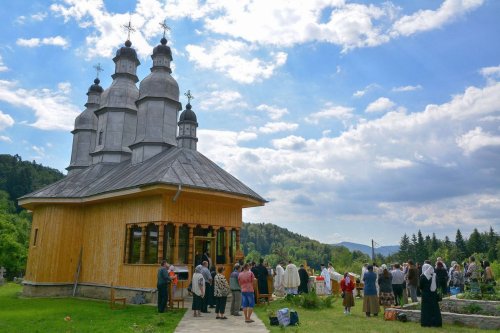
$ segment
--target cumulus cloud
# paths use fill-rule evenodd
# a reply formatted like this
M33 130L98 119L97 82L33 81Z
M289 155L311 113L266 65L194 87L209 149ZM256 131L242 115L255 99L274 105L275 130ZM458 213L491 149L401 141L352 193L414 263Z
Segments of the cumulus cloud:
M482 148L490 146L500 146L500 135L493 135L490 133L485 133L481 127L477 127L472 130L464 134L456 139L457 145L463 150L465 155L469 155L474 152Z
M74 120L80 111L76 106L72 104L69 98L64 91L58 90L52 90L47 88L30 90L19 87L16 82L4 80L0 80L0 100L17 107L20 107L32 110L36 119L35 122L29 125L44 130L69 130L73 129Z
M232 110L240 108L247 108L248 104L244 101L243 97L238 91L230 90L218 90L203 94L200 99L201 101L199 105L201 110Z
M299 150L305 148L306 146L306 141L303 137L292 135L284 138L276 139L272 140L272 145L277 149L295 150Z
M394 23L391 34L394 36L400 35L407 36L420 32L439 28L465 14L477 8L483 4L484 0L445 0L437 10L420 10L411 15L403 16Z
M406 160L398 158L393 158L393 159L385 157L380 156L376 156L376 166L383 169L397 169L411 167L413 164L413 162L409 160Z
M25 39L21 38L17 39L16 44L20 46L34 48L32 47L37 47L45 45L55 46L59 46L65 49L69 46L69 41L64 38L60 36L54 36L56 37L36 38Z
M339 106L334 105L331 103L327 103L324 108L324 110L311 114L305 118L305 121L312 124L317 124L321 121L329 119L333 119L346 120L352 118L354 110L355 109L351 107Z
M282 51L271 55L271 60L263 61L258 58L251 55L251 51L256 48L250 44L234 40L219 40L212 42L209 48L196 45L187 45L186 50L188 53L188 59L196 64L199 68L206 69L212 69L221 73L239 83L248 84L271 77L276 69L286 63L287 54Z
M0 135L0 141L2 141L8 143L12 143L12 139L10 137L2 135Z
M4 130L5 128L10 127L14 125L14 119L8 114L3 113L0 109L0 130Z
M379 112L388 111L392 109L396 106L396 104L388 98L384 97L381 97L369 104L365 110L366 113Z
M392 91L395 92L406 92L418 90L422 89L422 86L420 85L409 85L405 86L401 86L392 88Z
M269 118L273 120L277 120L281 118L285 115L289 113L287 109L288 108L279 108L275 106L265 105L267 104L262 104L256 107L257 110L266 112L268 114Z
M259 127L259 132L266 134L269 134L284 131L293 131L297 129L298 128L298 124L294 123L280 122L269 122L264 125L265 126Z

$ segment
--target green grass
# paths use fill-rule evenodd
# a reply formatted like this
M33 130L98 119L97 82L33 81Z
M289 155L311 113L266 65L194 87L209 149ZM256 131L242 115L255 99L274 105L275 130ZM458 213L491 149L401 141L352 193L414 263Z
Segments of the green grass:
M271 332L348 332L352 333L356 332L371 333L430 333L437 332L458 333L465 332L469 333L476 332L491 332L491 331L446 324L441 328L422 328L419 323L408 322L404 323L396 321L384 321L382 307L378 317L374 317L366 318L364 313L361 312L362 308L362 300L355 299L355 307L351 308L352 315L348 316L343 314L342 300L338 297L334 303L332 308L314 309L307 309L295 307L284 300L272 301L269 306L257 306L254 311ZM300 326L283 328L269 325L268 312L286 307L293 309L297 311L299 315Z
M156 307L142 305L127 305L126 309L110 310L109 302L71 298L25 298L20 296L21 286L10 283L0 287L0 332L14 333L19 332L28 332L32 333L41 332L58 332L71 333L90 332L94 333L101 332L115 332L126 333L145 332L149 333L158 332L173 332L184 314L184 309L171 311L161 314L157 313ZM69 316L71 320L64 320Z

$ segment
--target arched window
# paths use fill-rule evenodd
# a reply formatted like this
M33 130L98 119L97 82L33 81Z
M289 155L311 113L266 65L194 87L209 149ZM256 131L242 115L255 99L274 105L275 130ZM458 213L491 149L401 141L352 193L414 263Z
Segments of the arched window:
M174 247L175 246L174 241L174 226L170 223L164 226L163 253L164 258L162 258L168 261L166 262L172 263L173 261Z
M189 240L189 228L185 225L184 225L180 227L179 234L178 255L179 263L182 263L187 264L188 262Z
M152 223L147 225L146 232L145 253L144 264L154 264L158 263L158 226Z
M233 263L235 262L236 245L236 230L231 230L230 233L230 246L229 250L230 254L230 262Z
M141 244L142 228L138 226L135 226L130 229L130 233L129 238L130 236L129 244L130 248L129 249L129 260L128 262L133 264L140 263L140 250Z

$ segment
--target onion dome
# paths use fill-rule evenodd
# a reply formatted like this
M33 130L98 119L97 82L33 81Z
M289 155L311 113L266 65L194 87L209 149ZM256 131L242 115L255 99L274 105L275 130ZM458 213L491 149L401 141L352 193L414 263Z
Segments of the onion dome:
M97 77L94 81L94 84L90 86L88 92L90 93L92 92L101 93L103 92L103 88L99 85L100 81Z
M197 122L197 117L194 111L192 111L192 107L190 103L189 102L186 106L186 110L183 111L180 116L179 121L182 122L186 121Z
M163 37L160 42L160 45L156 46L153 50L153 52L152 57L162 54L162 55L166 55L169 59L171 61L173 61L171 49L170 48L167 44L167 39Z
M129 39L125 42L125 46L124 46L117 50L116 55L116 57L124 57L129 58L138 62L139 62L138 59L137 54L134 48L130 47L132 46L132 44Z

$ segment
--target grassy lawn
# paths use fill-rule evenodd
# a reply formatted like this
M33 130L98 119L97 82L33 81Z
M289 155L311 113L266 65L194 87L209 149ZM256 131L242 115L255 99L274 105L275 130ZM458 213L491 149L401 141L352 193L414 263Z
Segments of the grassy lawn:
M184 309L171 311L161 314L157 314L156 307L141 305L127 305L126 309L116 310L110 310L109 302L68 298L20 298L21 286L10 283L0 287L0 332L7 332L11 333L20 332L69 332L73 333L80 332L146 332L150 333L157 332L173 332L184 314ZM64 320L68 315L70 320Z
M310 310L296 307L284 300L272 301L269 306L256 306L255 312L271 332L349 332L384 333L394 333L399 332L403 333L434 332L442 332L455 333L466 332L470 333L479 331L484 332L492 332L490 331L445 324L442 328L422 328L419 323L409 322L405 323L394 321L384 321L383 316L383 309L378 317L374 317L366 318L364 313L361 312L362 308L362 300L355 299L356 306L351 309L351 315L347 316L343 314L342 300L338 298L334 303L332 308L327 308ZM296 327L287 327L284 329L277 326L270 326L267 312L286 307L294 309L299 313L300 326Z

